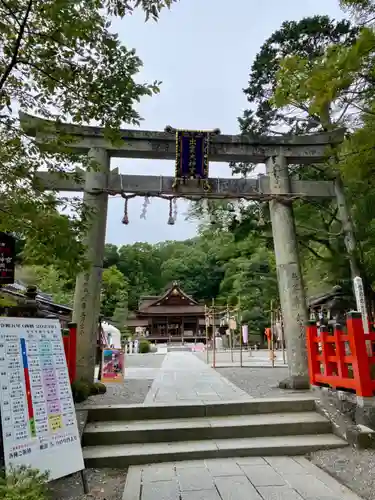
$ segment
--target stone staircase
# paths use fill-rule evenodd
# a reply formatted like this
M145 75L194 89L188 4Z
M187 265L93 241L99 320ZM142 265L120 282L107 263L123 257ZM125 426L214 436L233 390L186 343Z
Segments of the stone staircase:
M89 408L88 421L83 434L83 450L86 467L122 467L152 463L199 459L256 456L301 455L321 449L342 447L348 443L333 434L331 424L327 419L316 412L314 400L310 396L273 399L255 399L247 401L183 405L94 406Z

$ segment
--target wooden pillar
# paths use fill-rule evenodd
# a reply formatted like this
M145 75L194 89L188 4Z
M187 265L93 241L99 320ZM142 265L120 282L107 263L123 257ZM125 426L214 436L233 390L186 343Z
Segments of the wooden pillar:
M184 343L184 317L182 317L181 322L181 341L183 345Z
M107 187L110 168L110 159L107 150L94 148L89 151L89 156L92 160L92 168L86 172L83 201L91 212L92 216L88 230L83 242L87 245L87 258L89 265L87 272L81 273L77 278L74 299L73 316L72 321L77 324L77 371L76 375L78 379L82 378L91 382L94 378L95 364L95 351L96 347L99 321L101 288L105 240L108 199Z
M288 359L289 377L279 383L281 388L296 389L309 389L308 365L306 343L305 326L307 319L307 313L306 300L299 258L292 202L274 199L269 202L272 227L279 292L281 306L285 329ZM290 182L287 163L284 156L280 155L268 159L266 164L270 182L270 191L274 195L291 193Z

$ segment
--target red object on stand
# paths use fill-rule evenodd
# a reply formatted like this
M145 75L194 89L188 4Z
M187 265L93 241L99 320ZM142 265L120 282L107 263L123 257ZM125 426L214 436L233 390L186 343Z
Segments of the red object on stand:
M65 329L63 329L62 332L62 334L64 349L67 365L69 374L70 376L70 334L69 330Z

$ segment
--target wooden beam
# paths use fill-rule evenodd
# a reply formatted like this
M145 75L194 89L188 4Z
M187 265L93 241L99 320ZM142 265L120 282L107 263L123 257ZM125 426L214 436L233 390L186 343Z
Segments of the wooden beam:
M175 160L176 152L176 143L175 134L165 132L121 129L120 134L123 141L118 144L113 144L105 139L103 128L97 127L80 126L68 124L58 124L20 113L21 126L28 135L35 137L37 142L45 143L57 135L68 135L72 138L71 147L75 152L86 153L92 148L106 148L111 157ZM327 159L327 154L330 144L337 144L343 141L344 135L343 129L327 133L296 136L255 136L250 134L246 135L219 135L211 137L209 159L213 162L237 162L264 163L268 158L283 154L289 164L307 164L323 162Z
M143 196L158 196L162 195L171 196L178 196L190 198L199 198L203 197L219 199L228 198L259 199L262 195L266 197L271 194L268 176L263 176L258 179L230 178L226 179L221 178L215 179L210 177L209 182L211 189L207 194L195 180L188 181L185 185L180 185L176 191L173 187L174 177L130 175L120 175L112 171L109 177L108 190L111 194L131 193ZM46 172L39 172L36 176L40 183L40 187L49 190L79 192L84 190L84 176L82 171L81 181L76 174L68 174L64 177ZM303 198L334 198L334 187L331 181L306 181L292 180L291 184L292 192L281 194L299 196Z

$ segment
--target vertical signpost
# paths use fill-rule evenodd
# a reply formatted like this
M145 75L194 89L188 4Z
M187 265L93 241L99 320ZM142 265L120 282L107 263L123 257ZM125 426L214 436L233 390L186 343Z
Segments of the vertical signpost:
M353 279L356 302L358 311L361 313L363 325L363 328L365 335L369 334L369 321L367 309L362 278L358 276ZM366 340L367 351L369 356L372 356L372 352L371 341Z

